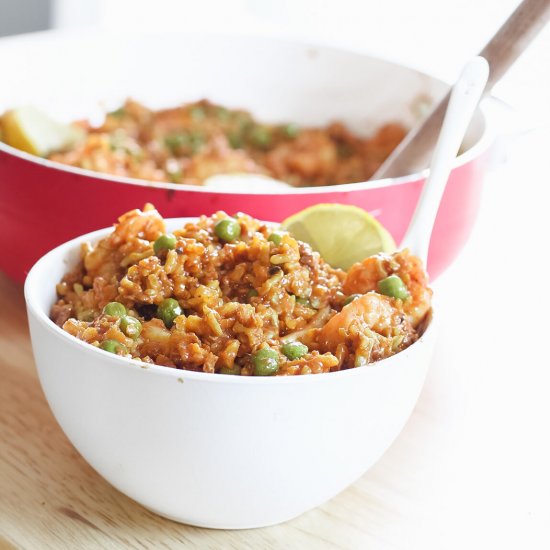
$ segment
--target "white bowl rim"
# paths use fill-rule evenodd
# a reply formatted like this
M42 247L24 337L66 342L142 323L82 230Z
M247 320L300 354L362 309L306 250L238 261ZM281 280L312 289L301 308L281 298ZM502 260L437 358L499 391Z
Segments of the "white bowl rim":
M48 169L57 170L78 176L103 180L114 183L131 185L148 188L211 194L264 196L269 195L296 195L325 194L375 189L414 182L427 177L429 168L407 175L391 178L345 184L336 184L324 186L293 187L289 185L287 189L266 189L251 192L243 189L231 191L227 189L213 188L205 186L152 181L138 178L112 175L97 171L71 166L24 152L0 141L0 151L23 160ZM230 38L264 39L301 45L305 47L320 48L330 51L361 56L386 63L398 67L403 67L436 81L444 82L437 78L410 66L341 46L334 46L316 41L287 36L259 36L251 32L202 32L198 34L207 34ZM494 141L495 134L492 128L491 118L482 102L478 108L484 125L481 135L474 145L458 156L453 164L453 169L463 166L484 153ZM59 31L46 31L34 34L47 36ZM75 35L71 31L60 33L68 36ZM19 36L14 38L21 41L24 37ZM133 35L140 34L131 32L124 34Z
M311 375L279 376L262 377L252 376L236 376L192 371L145 363L139 360L119 356L95 347L69 334L51 320L48 314L37 305L33 298L35 293L39 292L34 281L50 257L60 255L59 261L70 251L78 248L83 242L92 241L103 236L112 230L112 226L91 232L68 241L49 251L36 262L28 273L24 285L24 292L27 308L52 334L86 353L99 353L98 360L103 356L123 367L137 368L143 371L154 374L173 377L183 382L187 379L214 383L247 384L271 384L320 383L345 377L356 376L383 368L392 368L385 365L389 362L404 359L427 339L432 337L434 330L433 306L430 314L431 318L425 330L418 340L401 352L363 367L352 368L335 372ZM198 219L191 217L167 218L166 222L183 223Z

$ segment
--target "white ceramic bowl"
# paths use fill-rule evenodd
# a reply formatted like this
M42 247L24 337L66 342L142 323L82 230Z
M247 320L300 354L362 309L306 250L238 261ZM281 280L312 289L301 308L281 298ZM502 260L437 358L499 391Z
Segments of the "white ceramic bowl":
M156 513L184 523L213 528L253 528L283 522L327 501L360 477L382 455L401 431L417 400L430 360L435 339L433 321L419 340L403 352L367 367L320 375L264 378L227 376L183 371L159 366L150 366L102 351L80 341L57 327L49 318L50 307L56 299L55 285L77 261L81 242L95 240L111 230L105 229L83 236L55 248L36 263L26 279L25 292L33 349L42 387L55 416L68 438L94 469L120 491ZM182 225L183 219L168 221L170 230Z

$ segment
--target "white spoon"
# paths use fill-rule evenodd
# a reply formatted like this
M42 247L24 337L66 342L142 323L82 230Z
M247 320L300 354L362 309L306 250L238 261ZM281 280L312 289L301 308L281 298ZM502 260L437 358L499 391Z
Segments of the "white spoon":
M417 206L405 235L401 244L401 248L408 248L423 261L426 267L431 234L441 199L447 183L452 167L465 133L484 90L489 76L489 66L485 58L477 56L466 64L452 90L441 130L433 154L428 178L424 185Z

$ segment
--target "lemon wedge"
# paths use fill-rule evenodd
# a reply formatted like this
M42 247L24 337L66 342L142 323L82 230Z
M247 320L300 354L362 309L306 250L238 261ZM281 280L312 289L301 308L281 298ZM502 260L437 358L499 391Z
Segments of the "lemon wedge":
M381 252L394 252L396 245L390 233L369 213L359 207L339 204L319 204L303 210L291 216L282 222L281 227L290 233L296 238L310 244L330 265L347 270L355 263L371 255Z
M53 152L63 150L70 146L82 135L77 128L57 122L34 107L27 106L13 109L6 112L2 118L2 138L5 143L16 148L31 154L45 157Z

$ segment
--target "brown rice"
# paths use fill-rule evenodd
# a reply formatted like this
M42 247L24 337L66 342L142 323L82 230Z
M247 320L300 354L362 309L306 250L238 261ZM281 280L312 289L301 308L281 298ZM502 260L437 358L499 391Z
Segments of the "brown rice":
M113 231L97 243L83 245L80 264L57 285L58 301L51 309L51 318L68 333L94 346L145 362L179 369L247 375L266 374L256 366L259 351L265 348L278 365L270 374L287 375L324 373L364 365L399 352L417 339L421 324L430 306L431 292L419 261L406 251L372 257L352 267L348 274L330 266L308 245L283 232L272 238L273 228L240 212L234 218L219 212L173 231L173 246L155 250L155 242L166 233L165 222L152 205L146 205L143 211L135 210L122 215ZM397 273L408 289L409 297L403 300L383 295L375 290L377 281ZM218 236L216 226L222 219L239 226L241 235L228 243ZM180 308L170 323L162 315L162 305L167 300ZM112 315L107 305L114 302L121 304L123 314ZM299 342L300 356L287 351L289 342ZM141 331L136 337L127 326L140 326ZM350 302L357 292L363 295Z

